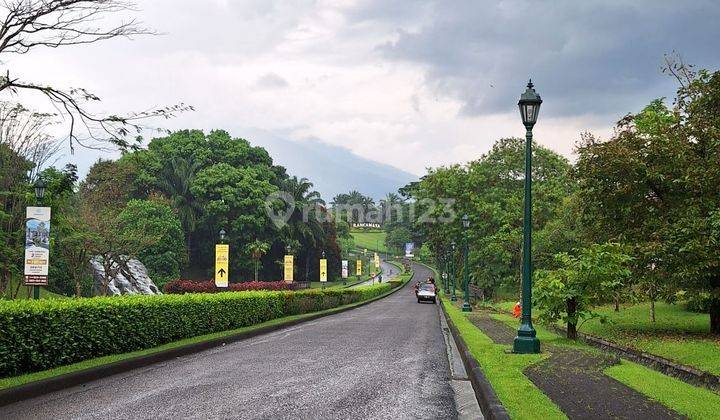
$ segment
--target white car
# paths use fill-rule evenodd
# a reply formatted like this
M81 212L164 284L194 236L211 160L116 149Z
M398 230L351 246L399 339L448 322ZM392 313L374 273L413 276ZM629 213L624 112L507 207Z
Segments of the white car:
M417 293L417 300L419 304L423 301L431 301L434 305L437 299L436 294L436 289L434 285L429 283L426 283L419 286Z

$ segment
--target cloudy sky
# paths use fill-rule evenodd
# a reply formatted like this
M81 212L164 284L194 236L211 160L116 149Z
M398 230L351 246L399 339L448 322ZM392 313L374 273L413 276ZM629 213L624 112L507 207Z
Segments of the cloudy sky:
M198 110L161 123L168 128L224 128L237 137L259 132L293 142L316 141L348 149L357 155L421 175L427 167L476 159L498 138L524 135L517 110L517 99L531 76L544 101L535 134L539 142L569 157L581 131L588 130L607 138L614 122L628 112L636 111L653 98L673 95L674 82L660 72L664 54L678 51L688 63L716 69L720 60L720 3L714 0L700 1L455 1L327 0L321 1L147 0L138 2L138 18L164 35L113 40L93 45L34 51L26 56L6 57L3 64L24 80L84 87L104 98L98 110L118 112L180 102L191 104ZM68 159L84 165L98 158L96 152L80 151Z

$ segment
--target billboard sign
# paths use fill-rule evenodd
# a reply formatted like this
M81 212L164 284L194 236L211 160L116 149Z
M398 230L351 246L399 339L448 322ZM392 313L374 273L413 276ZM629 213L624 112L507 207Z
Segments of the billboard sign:
M26 214L26 232L24 262L24 284L30 286L44 286L48 285L49 252L50 240L50 225L51 207L27 207Z

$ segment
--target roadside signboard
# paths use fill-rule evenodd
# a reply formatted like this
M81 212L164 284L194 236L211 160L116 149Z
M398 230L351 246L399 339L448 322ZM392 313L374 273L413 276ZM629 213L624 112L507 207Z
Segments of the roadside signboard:
M362 274L362 260L358 259L357 261L356 259L356 274L357 276L361 276Z
M24 263L24 284L30 286L48 286L49 253L50 239L50 219L51 211L50 207L27 207L26 214L26 233Z
M377 251L374 255L374 262L375 268L380 268L380 259L378 254Z
M320 281L323 282L327 282L327 259L320 259Z
M293 282L294 264L294 259L293 255L285 255L284 260L284 281L288 283L289 283Z
M229 244L216 244L215 255L215 283L216 287L228 287L229 267Z
M342 260L342 278L344 279L348 278L348 260Z
M405 243L405 247L404 245L405 251L405 256L408 257L413 257L414 247L414 243L410 242L411 243Z

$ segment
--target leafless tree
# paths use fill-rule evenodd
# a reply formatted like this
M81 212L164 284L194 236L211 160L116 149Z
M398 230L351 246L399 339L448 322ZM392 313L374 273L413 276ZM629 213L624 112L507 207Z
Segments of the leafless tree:
M40 172L42 168L56 156L60 150L62 141L48 134L49 128L53 125L58 123L56 115L50 114L33 112L25 108L21 104L0 101L0 144L4 144L23 158L33 163L33 167L30 171L29 177L31 181L35 179L36 174Z
M131 37L135 35L151 35L155 33L134 19L113 24L107 22L108 16L136 11L134 3L120 0L3 0L0 7L0 66L4 57L11 54L26 54L37 47L58 47L91 43L119 37ZM99 97L83 88L62 89L39 82L25 81L5 68L0 77L0 93L7 92L16 95L22 92L33 92L44 96L57 110L59 116L69 121L68 135L71 151L75 144L87 147L100 147L111 145L124 149L139 147L136 142L127 140L128 135L134 133L138 134L147 127L143 123L150 118L171 118L178 112L192 110L191 106L179 104L122 115L102 115L91 112L87 107L90 102L100 101Z

